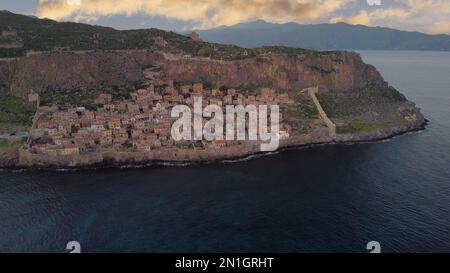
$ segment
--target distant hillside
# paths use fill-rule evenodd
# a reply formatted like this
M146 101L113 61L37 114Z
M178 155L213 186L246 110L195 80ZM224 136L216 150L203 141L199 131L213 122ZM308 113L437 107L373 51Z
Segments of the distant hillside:
M250 58L269 52L295 54L322 55L327 53L308 50L279 47L267 47L255 49L247 49L235 46L204 42L193 39L189 36L157 29L118 30L111 28L71 22L59 22L48 19L40 19L35 17L16 14L6 11L0 11L0 58L20 57L34 51L54 51L58 52L65 51L110 50L153 49L168 52L185 54L195 56L209 57L222 60L232 60Z
M121 31L110 28L69 22L59 22L48 19L39 19L35 17L15 14L7 11L0 11L0 31L2 34L0 40L0 57L13 57L25 55L26 51L80 50L109 49L145 49L154 47L157 42L156 37L160 37L165 40L160 43L168 43L164 46L170 47L174 49L179 48L189 51L189 49L198 50L196 43L187 37L182 35L157 29L133 30ZM12 41L16 44L23 43L22 47L8 45L8 40ZM13 39L15 33L17 38Z
M230 44L246 47L255 47L276 45L326 50L337 49L397 50L425 50L450 51L450 35L431 35L415 32L408 32L392 29L377 27L370 27L359 25L351 25L342 23L332 24L303 25L295 23L277 24L273 24L260 20L248 23L243 23L228 27L222 27L206 30L201 30L197 31L203 40L210 42Z

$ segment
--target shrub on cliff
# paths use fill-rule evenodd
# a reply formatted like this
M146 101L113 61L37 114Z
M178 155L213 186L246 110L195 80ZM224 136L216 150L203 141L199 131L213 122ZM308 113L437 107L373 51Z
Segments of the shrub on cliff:
M29 103L23 99L18 97L8 96L9 95L0 94L0 123L13 123L26 124L30 124L33 116L35 112L35 107L34 103Z

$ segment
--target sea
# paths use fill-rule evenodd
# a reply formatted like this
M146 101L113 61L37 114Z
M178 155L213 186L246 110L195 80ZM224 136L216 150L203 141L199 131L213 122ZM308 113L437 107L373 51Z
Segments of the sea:
M388 82L417 104L429 121L426 130L397 137L387 141L350 145L338 145L310 147L232 163L185 166L157 166L138 168L42 171L6 170L0 171L0 252L42 252L65 253L68 241L80 242L82 252L149 252L153 253L182 252L269 252L274 253L349 252L366 253L368 242L375 241L380 244L382 252L450 252L450 52L388 51L360 51L364 60L377 67Z

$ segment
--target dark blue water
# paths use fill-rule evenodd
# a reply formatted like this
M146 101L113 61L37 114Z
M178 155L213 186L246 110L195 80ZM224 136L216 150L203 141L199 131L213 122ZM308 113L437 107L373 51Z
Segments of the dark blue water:
M426 131L403 136L387 142L348 146L334 146L309 148L233 164L183 167L157 167L138 169L65 172L0 172L0 252L64 252L67 241L78 240L84 252L250 252L365 252L367 242L375 240L380 242L384 252L450 252L450 53L418 52L362 52L366 61L375 65L390 82L418 104L431 122Z

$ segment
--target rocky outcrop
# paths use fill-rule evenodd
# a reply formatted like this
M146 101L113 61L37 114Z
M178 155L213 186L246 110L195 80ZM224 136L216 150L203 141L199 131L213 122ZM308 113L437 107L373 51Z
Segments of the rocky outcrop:
M30 54L26 57L14 59L6 59L0 60L0 90L10 94L24 96L32 89L39 93L44 91L75 90L86 88L101 88L107 86L123 86L140 83L146 80L143 71L149 68L157 68L159 77L184 81L201 81L208 82L221 86L236 87L250 85L271 87L285 89L302 89L317 85L323 90L343 91L359 89L371 85L386 85L382 77L373 66L365 64L358 54L347 52L316 56L308 55L267 54L256 57L230 61L222 61L202 58L175 56L168 58L165 54L149 50L128 50L122 51L59 52Z
M26 57L14 59L0 60L0 85L5 90L12 95L25 96L31 89L39 93L45 91L72 90L77 90L85 88L100 88L106 86L124 86L128 84L134 84L144 80L143 71L146 68L161 61L162 55L148 51L137 50L135 51L73 52L49 53L43 53L31 54Z
M418 108L412 107L410 109L411 113L405 116L403 124L399 124L392 126L390 126L375 130L350 134L345 134L337 135L334 140L337 143L355 143L360 142L375 141L390 138L410 132L424 130L428 122Z
M349 52L319 56L308 56L304 55L294 56L286 54L270 54L257 57L233 61L213 61L206 59L183 59L175 60L164 63L163 68L166 77L187 81L196 81L201 80L225 86L234 87L249 85L264 86L283 89L295 89L300 90L314 86L318 86L323 90L340 92L344 91L355 90L369 86L387 86L379 73L373 66L365 64L358 54Z

